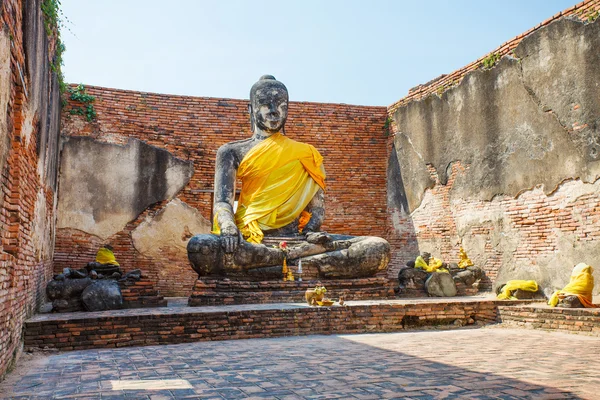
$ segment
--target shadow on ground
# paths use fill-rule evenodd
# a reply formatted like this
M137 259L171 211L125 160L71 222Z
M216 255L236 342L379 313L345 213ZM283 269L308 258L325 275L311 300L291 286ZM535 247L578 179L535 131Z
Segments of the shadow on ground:
M82 398L121 399L126 398L145 399L199 398L214 399L265 398L298 399L343 398L374 399L387 398L434 399L457 398L465 399L584 398L600 389L599 380L592 374L600 364L593 355L599 354L600 340L590 337L524 330L486 328L462 330L409 332L386 334L297 337L211 342L117 349L90 350L61 353L48 356L36 365L20 364L20 378L13 383L10 378L0 385L0 392L13 399ZM113 381L131 383L141 385L131 390L120 390ZM155 390L139 389L153 381L161 381L165 388ZM167 388L175 382L180 385L187 388ZM581 362L586 366L585 371L580 370Z

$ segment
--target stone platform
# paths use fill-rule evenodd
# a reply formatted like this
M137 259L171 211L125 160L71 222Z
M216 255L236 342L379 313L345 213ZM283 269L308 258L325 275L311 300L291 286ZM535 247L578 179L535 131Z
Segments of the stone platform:
M316 287L317 280L284 282L285 281L246 281L200 278L195 283L188 305L192 306L213 305L274 303L304 302L306 290ZM360 300L391 299L395 297L392 283L385 277L375 277L371 278L338 280L321 280L322 285L326 287L329 295L336 299L342 297L346 300Z
M551 307L544 303L533 303L516 306L499 305L498 310L498 315L499 321L508 326L537 329L555 330L573 333L584 333L596 336L600 336L600 308L567 308Z
M55 348L63 350L71 350L182 343L199 341L260 338L322 334L333 334L391 332L431 326L444 326L485 325L497 322L497 307L505 302L479 296L456 298L366 301L352 301L343 306L319 307L310 307L302 303L262 304L194 307L171 307L147 309L135 309L80 313L68 313L37 315L25 322L25 348ZM523 302L509 302L513 304L523 304Z

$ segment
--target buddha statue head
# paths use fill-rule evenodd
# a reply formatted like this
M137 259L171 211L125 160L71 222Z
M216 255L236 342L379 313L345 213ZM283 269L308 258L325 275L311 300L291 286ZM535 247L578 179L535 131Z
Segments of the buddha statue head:
M268 136L281 131L283 128L287 119L288 100L289 100L287 89L284 84L278 81L272 75L263 75L252 87L250 91L250 98L249 111L250 113L252 132L260 132Z

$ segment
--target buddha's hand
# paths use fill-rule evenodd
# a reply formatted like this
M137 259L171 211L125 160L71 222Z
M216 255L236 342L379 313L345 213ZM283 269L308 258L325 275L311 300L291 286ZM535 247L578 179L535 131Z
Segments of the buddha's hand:
M333 240L330 235L326 232L307 232L306 235L306 239L308 243L314 244L318 244L324 246L327 250L333 244Z
M236 249L239 243L240 239L240 234L239 230L236 225L230 224L232 225L228 224L221 228L221 234L220 232L221 239L221 243L226 253L233 253Z

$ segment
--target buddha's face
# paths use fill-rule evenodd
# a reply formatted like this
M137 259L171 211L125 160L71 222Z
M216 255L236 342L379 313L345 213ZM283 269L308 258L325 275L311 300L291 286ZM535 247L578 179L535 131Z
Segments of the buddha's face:
M287 118L288 98L288 93L284 88L274 85L266 85L256 90L252 102L252 111L256 126L261 130L268 133L275 133L280 131L285 124Z

